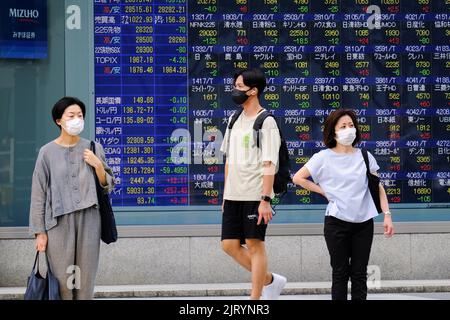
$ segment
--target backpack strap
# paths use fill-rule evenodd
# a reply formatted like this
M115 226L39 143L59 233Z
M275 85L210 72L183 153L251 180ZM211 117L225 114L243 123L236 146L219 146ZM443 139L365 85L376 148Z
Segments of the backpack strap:
M266 110L261 109L258 114L257 118L256 118L253 126L254 136L256 143L256 144L259 149L259 139L260 134L259 134L265 119L270 116L274 118L273 114ZM233 127L235 123L243 111L243 108L241 107L233 113L229 122L228 127L229 131L227 139L227 145L229 146L230 139L231 133L230 131ZM279 129L280 135L281 138L281 132Z
M230 129L231 130L238 118L241 114L243 112L243 108L241 107L235 111L231 117L231 119L228 124L228 129Z
M260 131L266 118L271 117L275 119L276 120L275 116L270 112L266 110L265 110L259 114L254 123L253 127L254 137L254 141L256 141L256 145L258 149L260 146ZM282 130L278 130L280 135L281 140L283 137L281 131ZM278 128L278 123L277 126Z
M227 149L229 149L231 133L231 129L232 129L239 116L240 116L243 111L243 109L242 107L240 108L234 112L228 124L228 130L227 145Z
M370 168L369 163L367 150L365 149L361 149L362 154L366 167L367 173L370 173Z

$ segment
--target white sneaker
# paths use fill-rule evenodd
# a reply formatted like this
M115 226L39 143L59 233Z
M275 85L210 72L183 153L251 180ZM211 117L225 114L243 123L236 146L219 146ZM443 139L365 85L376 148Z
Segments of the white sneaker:
M261 300L277 300L286 284L287 280L286 277L273 273L272 272L273 279L272 283L268 285L263 287L262 295L261 296Z

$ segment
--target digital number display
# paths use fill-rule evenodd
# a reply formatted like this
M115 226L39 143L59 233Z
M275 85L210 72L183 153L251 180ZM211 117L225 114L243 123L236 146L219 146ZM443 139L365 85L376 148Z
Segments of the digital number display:
M153 0L95 0L94 5L95 110L96 139L104 146L108 162L117 177L117 185L112 197L114 206L220 205L223 191L223 165L214 155L225 131L227 119L236 108L230 97L235 70L258 67L263 70L268 80L267 90L260 97L262 105L275 114L288 144L293 174L324 146L322 140L323 123L328 114L338 108L351 108L356 111L362 135L361 147L367 148L376 158L381 168L379 172L390 203L450 203L450 0ZM282 200L283 204L325 204L323 197L292 185L289 192ZM187 161L175 161L172 155L180 145L185 147Z

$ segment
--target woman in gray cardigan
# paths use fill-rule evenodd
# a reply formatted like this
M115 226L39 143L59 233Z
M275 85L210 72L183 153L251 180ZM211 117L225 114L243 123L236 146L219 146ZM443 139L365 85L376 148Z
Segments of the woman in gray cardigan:
M36 249L47 253L53 272L59 281L61 299L92 299L99 258L100 238L100 220L94 175L94 171L105 191L110 192L114 186L112 170L107 166L103 149L100 144L96 143L96 155L90 149L90 141L79 136L84 127L84 119L86 111L84 103L74 97L64 97L55 104L52 110L52 116L55 123L61 130L60 136L42 147L39 152L32 179L32 186L30 212L30 233L36 236Z

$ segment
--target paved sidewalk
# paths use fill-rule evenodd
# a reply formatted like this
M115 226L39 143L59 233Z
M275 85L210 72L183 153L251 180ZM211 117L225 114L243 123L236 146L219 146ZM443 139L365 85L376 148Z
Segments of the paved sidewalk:
M369 293L366 300L450 300L450 292L434 292L430 293ZM96 298L96 300L159 300L166 300L183 301L187 300L192 301L220 300L249 301L249 296L201 296L199 297L143 297L121 298ZM277 300L311 300L331 300L331 294L319 294L313 295L303 294L301 295L281 295ZM348 300L351 300L351 294L348 295Z
M228 297L248 296L250 293L251 283L234 283L222 284L218 283L216 284L176 284L154 285L133 285L95 286L95 298L125 298L188 297ZM374 294L382 293L386 294L450 292L450 279L443 280L409 280L381 281L379 287L373 287L369 283L369 293ZM313 296L325 295L330 295L331 282L288 282L282 293L284 296L306 295ZM25 287L0 287L0 300L23 299L23 295L25 291Z

